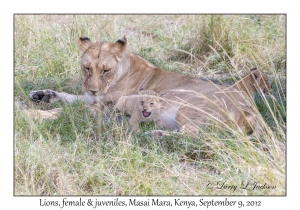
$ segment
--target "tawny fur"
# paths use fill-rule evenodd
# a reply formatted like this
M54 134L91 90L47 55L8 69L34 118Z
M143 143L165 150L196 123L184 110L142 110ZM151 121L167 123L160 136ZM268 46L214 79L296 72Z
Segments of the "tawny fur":
M163 126L161 125L160 114L160 107L161 99L157 94L156 92L149 90L140 90L137 95L124 96L120 97L115 105L115 109L126 112L126 114L130 115L131 117L130 116L129 124L133 127L134 131L140 131L139 124L142 122L148 122L152 121L158 126ZM148 117L145 117L142 112L145 111L152 114Z
M255 93L261 91L271 91L271 85L268 81L267 77L262 71L254 70L230 87L222 87L214 86L204 94L196 93L194 98L183 102L183 104L179 109L176 118L181 132L193 133L194 135L198 134L199 126L208 125L217 125L220 127L227 127L233 125L242 132L246 132L253 131L256 136L262 133L262 125L260 115L254 105L253 101Z
M127 41L125 37L115 43L103 42L92 43L87 37L81 37L78 42L79 48L82 52L81 59L81 68L84 79L83 88L85 95L74 95L52 91L51 99L46 101L53 102L51 101L62 100L68 102L72 102L76 100L84 100L89 104L96 102L111 102L116 103L119 98L125 96L133 95L141 88L155 91L159 95L164 95L164 108L160 114L161 121L165 128L169 130L180 130L197 134L198 126L205 124L209 117L217 121L222 124L230 122L243 128L248 126L255 127L256 113L252 113L254 109L251 100L255 91L261 90L270 89L270 85L264 73L258 70L252 72L234 86L228 88L192 77L173 72L163 70L155 66L143 58L127 50ZM29 94L31 98L40 100L41 95L36 96L38 91L33 91Z

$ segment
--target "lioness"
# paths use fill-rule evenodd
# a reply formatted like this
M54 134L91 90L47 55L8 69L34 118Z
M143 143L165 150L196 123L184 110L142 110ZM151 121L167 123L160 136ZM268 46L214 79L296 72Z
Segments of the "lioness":
M199 130L195 127L206 125L218 124L218 126L226 127L230 124L234 125L243 132L253 131L255 135L261 134L262 130L261 119L259 114L255 108L254 109L253 99L256 93L260 91L265 92L271 90L271 84L268 80L266 74L256 69L251 69L251 72L230 87L220 89L218 86L214 86L204 94L195 94L195 98L185 101L179 109L176 118L181 132L194 133L196 136Z
M160 106L161 100L159 96L158 96L156 92L149 90L143 90L143 89L138 92L138 95L123 96L119 98L115 106L115 108L121 111L123 110L128 114L131 116L129 122L129 124L133 127L134 131L140 132L139 123L141 122L145 122L154 121L156 126L162 126L160 118Z
M165 128L171 130L194 131L198 129L194 122L202 122L201 118L202 114L198 114L194 117L192 113L199 113L198 104L202 104L207 98L218 101L225 104L225 110L223 107L220 112L228 112L232 115L241 115L241 112L235 108L227 110L228 105L237 98L245 97L243 85L238 85L229 89L222 86L178 73L165 71L155 66L148 61L138 55L127 50L127 41L125 37L113 43L107 42L91 42L89 38L85 37L80 37L78 41L79 48L82 52L80 64L84 79L83 88L85 95L73 95L66 93L49 90L31 91L29 95L32 100L42 100L49 103L59 100L70 102L77 100L84 100L89 104L96 102L111 102L116 103L119 98L123 96L133 95L141 88L152 90L160 95L164 94L164 110L160 113L161 120ZM251 75L250 91L262 87L261 84L266 84L265 87L269 84L264 74L259 71L254 71ZM190 122L185 116L192 117ZM204 112L210 112L210 110L204 110Z

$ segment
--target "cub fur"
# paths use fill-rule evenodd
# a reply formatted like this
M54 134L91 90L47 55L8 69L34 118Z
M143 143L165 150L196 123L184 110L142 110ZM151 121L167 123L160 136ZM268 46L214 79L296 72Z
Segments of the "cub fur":
M140 132L139 123L153 121L157 126L161 126L160 113L161 104L161 100L157 93L153 91L149 90L140 90L137 95L124 96L120 97L115 105L115 109L122 111L124 110L127 114L131 116L129 123L132 126L134 130L135 131Z

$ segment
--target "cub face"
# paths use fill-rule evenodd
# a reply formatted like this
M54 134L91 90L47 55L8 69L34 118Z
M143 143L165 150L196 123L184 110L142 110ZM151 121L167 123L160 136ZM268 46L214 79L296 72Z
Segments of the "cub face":
M152 113L155 109L160 109L160 101L158 97L145 95L144 96L140 96L139 100L139 104L142 116L146 118L150 117Z
M121 62L124 54L126 50L127 41L125 37L121 39L114 43L98 42L100 43L92 43L89 38L85 37L79 37L78 44L80 49L82 53L80 64L84 80L83 86L83 90L88 94L98 96L103 94L107 92L110 87L116 82L121 75Z
M155 109L160 109L160 106L162 101L156 92L151 90L145 90L142 88L138 91L138 95L140 95L138 103L139 103L139 109L140 109L142 113L141 113L143 117L150 117L152 113Z

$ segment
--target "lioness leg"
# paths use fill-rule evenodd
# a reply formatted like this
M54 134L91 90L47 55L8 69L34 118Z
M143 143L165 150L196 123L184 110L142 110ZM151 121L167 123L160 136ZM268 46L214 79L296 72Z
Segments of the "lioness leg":
M247 123L252 130L253 131L251 135L250 135L251 137L258 136L262 135L263 132L262 119L259 119L259 117L253 113L247 113L246 116Z
M29 94L29 98L34 101L42 101L48 103L53 103L57 101L61 101L69 103L71 103L77 100L82 100L87 101L84 95L74 95L63 92L57 92L52 90L48 90L41 90L31 91Z
M195 114L197 115L196 111L192 111L191 113L190 107L182 107L180 108L179 108L176 116L176 120L179 128L179 132L183 134L188 134L195 138L197 138L199 135L199 130L195 124ZM201 121L201 117L199 115L198 117L198 121Z
M176 118L177 126L180 130L176 129L172 131L168 130L169 131L159 130L154 130L146 132L147 135L152 136L159 136L157 137L163 136L167 136L175 134L187 134L194 138L198 138L199 134L199 130L195 124L194 125L195 119L196 118L201 120L199 121L204 120L199 116L195 117L194 113L196 113L196 110L195 112L191 112L190 107L181 106L177 112ZM155 123L159 126L164 127L163 121L159 121Z

